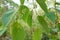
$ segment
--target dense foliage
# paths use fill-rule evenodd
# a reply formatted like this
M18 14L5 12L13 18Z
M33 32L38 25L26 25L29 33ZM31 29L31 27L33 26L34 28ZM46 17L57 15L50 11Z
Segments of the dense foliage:
M25 5L25 1L29 2L29 0L20 0L20 5L19 5L15 3L11 0L0 0L0 40L9 40L7 39L15 40L60 40L60 13L59 15L60 12L59 7L60 3L58 2L55 1L57 0L53 0L54 1L51 0L50 1L51 2L52 1L53 3L52 2L53 7L49 7L49 2L48 0L34 0L36 1L32 0L33 2L32 1L33 8L32 6L29 6ZM6 38L6 39L2 39L2 37ZM30 5L31 5L31 3L29 4Z

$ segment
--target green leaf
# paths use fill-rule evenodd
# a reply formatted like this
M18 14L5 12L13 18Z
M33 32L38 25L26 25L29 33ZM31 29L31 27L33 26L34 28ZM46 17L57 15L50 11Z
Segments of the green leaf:
M42 0L45 2L47 0Z
M23 5L21 5L19 9L19 12L22 16L22 18L31 28L32 24L32 14L28 7L27 7Z
M0 30L0 36L2 36L6 30L8 28L6 27L1 27Z
M11 0L5 0L10 3L13 1Z
M57 40L57 35L51 35L51 38L49 39L53 40Z
M0 31L0 36L3 35L4 32L6 31L7 27L11 20L14 14L14 10L12 9L8 10L7 13L6 11L2 17L2 29Z
M19 9L19 13L24 17L21 17L25 20L23 21L27 21L27 19L29 15L30 11L29 12L29 8L23 5L21 5Z
M29 15L27 19L27 22L30 27L32 27L32 15Z
M24 29L19 23L15 22L13 23L12 32L12 40L24 40L25 36L25 30Z
M10 10L7 11L7 13L6 11L2 17L2 22L3 26L8 26L8 25L10 22L14 13L14 10L12 9Z
M47 12L49 13L45 14L52 22L55 22L56 18L56 14L55 16L54 12Z
M58 23L57 25L59 32L60 30L60 23Z
M26 16L28 16L27 21L28 24L31 28L32 26L32 12L31 10L29 15Z
M33 40L41 40L42 36L42 32L41 29L38 29L34 31L33 36Z
M40 16L37 17L39 22L43 29L44 30L48 33L49 32L49 28L47 23L44 19L44 17Z
M48 13L47 6L44 1L45 0L36 0L37 2L44 11L44 12Z
M24 1L26 0L20 0L21 4L24 4Z
M54 4L59 5L60 5L60 3L57 2Z

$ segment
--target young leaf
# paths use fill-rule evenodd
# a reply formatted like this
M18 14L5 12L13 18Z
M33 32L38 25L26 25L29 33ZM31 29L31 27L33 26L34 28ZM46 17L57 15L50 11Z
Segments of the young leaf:
M8 24L9 24L14 13L14 10L12 9L4 13L4 15L2 17L2 22L3 26L8 26Z
M42 32L41 29L38 29L34 31L33 35L32 39L33 37L33 40L41 40L42 36Z
M48 33L49 32L49 28L47 23L44 19L44 17L40 16L37 17L39 22L42 26L43 30L44 30Z
M19 9L19 13L23 15L22 18L29 26L32 26L32 12L31 14L29 8L23 5L21 5Z
M28 7L24 6L25 5L21 5L19 9L19 13L24 17L22 17L24 21L27 21L27 19L29 15L30 12Z
M55 22L56 18L56 14L55 16L54 12L47 12L49 13L45 14L52 22Z
M47 13L48 13L47 6L44 1L45 0L36 0L37 2L43 10Z
M12 29L12 40L24 40L25 36L25 31L23 27L19 24L16 22L14 22Z
M21 4L24 4L24 1L26 0L20 0Z

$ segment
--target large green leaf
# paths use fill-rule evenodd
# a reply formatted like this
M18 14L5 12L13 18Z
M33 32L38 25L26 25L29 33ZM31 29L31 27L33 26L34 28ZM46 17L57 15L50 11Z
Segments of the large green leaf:
M24 40L25 36L25 30L24 29L19 23L15 22L13 23L12 32L12 40Z
M29 9L29 8L23 5L21 5L19 9L19 13L22 15L22 19L30 26L32 26L32 14Z
M11 20L13 15L14 15L14 10L12 9L10 10L7 11L7 13L6 11L2 17L2 22L3 26L8 26L8 24L9 24Z
M7 13L6 11L2 17L2 29L0 31L0 36L3 35L3 34L6 30L8 25L10 22L12 18L15 13L14 14L14 9L10 9L12 10L8 10Z
M33 40L41 40L42 36L42 32L41 29L38 29L34 31L33 35L32 39L33 37Z
M20 3L23 4L24 4L24 1L26 0L20 0Z
M36 0L37 2L43 10L47 13L48 13L47 6L48 5L46 5L44 0Z
M44 14L53 22L55 22L56 18L56 14L55 16L54 12L48 12L48 14Z
M42 29L46 31L48 33L49 32L49 28L47 23L44 19L44 17L40 16L37 17L39 22L42 27Z

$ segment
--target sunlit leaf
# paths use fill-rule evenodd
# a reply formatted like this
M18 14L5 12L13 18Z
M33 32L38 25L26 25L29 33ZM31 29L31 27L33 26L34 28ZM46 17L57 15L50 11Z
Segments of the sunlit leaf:
M49 28L47 23L44 19L44 17L40 16L37 17L39 22L42 26L43 30L44 30L48 33L49 32Z
M42 36L42 32L41 29L38 29L34 31L33 35L32 39L33 37L33 40L41 40Z
M48 13L47 6L44 1L45 0L36 0L37 2L43 10L47 13Z
M24 40L25 36L25 30L24 29L19 23L15 22L14 23L12 29L12 40Z
M28 7L27 7L23 5L21 5L19 9L19 13L22 14L23 17L21 17L25 20L23 21L27 21L27 19L29 15L30 12Z
M14 10L12 9L10 10L7 11L7 13L6 11L2 17L2 22L3 26L8 26L9 22L10 22L12 17L14 13Z
M21 5L19 9L19 13L22 14L22 19L30 26L32 26L32 14L29 9L29 8L23 5Z

